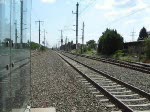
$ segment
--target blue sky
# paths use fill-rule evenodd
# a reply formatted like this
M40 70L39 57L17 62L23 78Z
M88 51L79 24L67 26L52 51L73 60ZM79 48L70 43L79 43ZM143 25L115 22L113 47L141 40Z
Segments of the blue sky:
M35 21L40 20L44 21L41 26L41 30L47 29L45 30L47 31L46 38L47 42L51 47L56 45L60 39L60 31L58 31L62 29L64 30L63 35L65 41L66 35L69 39L69 41L73 40L75 43L75 31L71 30L76 28L72 25L75 25L75 15L71 12L76 10L76 3L79 2L79 42L81 42L82 27L82 23L84 20L85 24L85 42L89 40L93 39L97 41L106 28L117 29L118 33L120 33L124 38L124 42L129 42L133 40L137 40L139 33L140 29L144 26L149 32L150 30L150 1L148 0L32 0L33 4L32 11L32 41L38 42L38 24L35 23ZM135 35L133 39L131 36L131 31L132 33L134 29ZM43 40L43 33L42 31L41 34L41 40Z

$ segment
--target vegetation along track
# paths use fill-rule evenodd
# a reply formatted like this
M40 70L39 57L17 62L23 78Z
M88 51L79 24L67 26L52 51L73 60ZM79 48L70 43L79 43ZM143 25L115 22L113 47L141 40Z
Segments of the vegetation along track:
M97 61L101 61L102 62L111 64L123 67L128 68L139 71L145 73L150 74L150 65L146 64L139 63L133 62L127 62L119 60L108 58L103 58L91 56L76 54L68 52L65 53L69 53L75 55L76 55L87 58L92 59Z
M90 83L91 85L99 91L99 93L103 93L103 95L98 95L98 92L95 92L96 95L100 97L106 96L105 97L105 99L101 99L102 103L108 102L110 101L116 105L120 110L118 111L117 109L117 112L123 111L124 112L150 112L150 94L143 91L135 87L121 81L108 75L109 74L100 71L82 63L71 58L63 54L58 53L61 58L63 59L76 70L86 79L82 79L82 81L86 84ZM113 109L112 107L112 111L114 111Z

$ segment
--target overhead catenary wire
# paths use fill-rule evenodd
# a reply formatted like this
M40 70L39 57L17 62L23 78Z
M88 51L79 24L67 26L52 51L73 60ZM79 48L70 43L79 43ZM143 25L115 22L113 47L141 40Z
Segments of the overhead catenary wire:
M70 27L70 25L71 25L74 20L75 22L75 19L73 15L71 16L72 20L70 22L69 20L69 24L65 25L62 30L66 30L64 29ZM79 0L78 2L79 4L84 0ZM70 17L67 21L67 23L69 19L70 20Z
M98 0L90 0L88 4L81 10L79 12L79 18L80 18L82 14L83 16L83 12L84 14L88 8L89 10L90 6L93 6L96 2ZM66 29L64 28L69 27L73 25L72 23L74 23L75 19L74 17L71 22L67 25L65 25L63 29ZM79 3L80 4L81 3L82 5L82 1L84 1L85 0L80 0ZM73 17L73 16L72 15L72 17Z
M150 5L148 5L148 6L135 11L130 13L131 14L126 15L116 19L105 25L106 26L113 24L120 21L121 20L122 20L130 16L142 11L148 8L150 8Z
M81 8L83 9L79 11L79 18L82 19L82 22L83 20L82 15L86 13L87 9L88 9L95 4L97 0L89 0L88 4L83 8ZM70 27L71 26L73 26L72 22L73 24L75 20L75 18L73 19L72 20L68 25L64 26L63 30L65 30L65 29ZM81 3L82 5L82 1L84 1L85 0L80 0L79 3L80 4ZM69 32L73 30L68 30L67 29L68 33L71 33ZM69 28L71 29L73 28Z
M148 8L150 8L150 5L146 6L146 7L135 10L128 14L120 17L110 22L106 23L107 24L103 26L106 27L110 26L110 25L118 22L126 18L135 14L144 10ZM91 0L91 2L90 2L83 8L82 9L81 11L80 9L79 16L79 17L81 21L81 17L83 19L82 16L83 14L87 12L87 8L88 9L95 4L97 0ZM82 2L82 0L79 1ZM70 32L69 29L68 31ZM73 21L72 22L73 24ZM69 25L68 24L68 26L69 26ZM83 21L83 20L82 20L82 21Z
M108 29L108 25L109 26L123 20L124 19L135 14L145 10L148 8L150 8L150 5L147 6L143 8L139 8L141 9L136 10L133 12L131 12L131 13L124 16L121 16L121 17L114 20L108 23L101 27L107 27Z
M87 8L88 9L95 4L97 0L90 0L93 2L89 2L89 4L84 7L82 11L80 11L79 16L80 16L84 13L82 12L86 12Z

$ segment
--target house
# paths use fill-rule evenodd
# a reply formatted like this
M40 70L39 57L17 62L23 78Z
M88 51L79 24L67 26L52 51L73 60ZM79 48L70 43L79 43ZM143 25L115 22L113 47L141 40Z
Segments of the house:
M128 42L124 43L124 49L127 50L128 53L131 54L141 54L142 53L143 54L145 50L144 44L144 40L139 40L141 41Z
M148 38L150 38L150 31L148 31L147 34L148 34Z

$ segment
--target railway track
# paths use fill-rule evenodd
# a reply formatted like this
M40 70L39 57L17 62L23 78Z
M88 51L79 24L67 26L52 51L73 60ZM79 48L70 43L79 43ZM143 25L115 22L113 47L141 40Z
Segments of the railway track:
M1 69L0 70L0 75L1 73L0 77L0 81L1 83L4 79L8 78L8 74L10 74L10 69L11 67L11 72L13 72L17 70L18 69L22 68L24 66L29 64L30 62L30 57L29 57L15 61L10 64L7 65Z
M77 71L82 75L79 78L82 82L83 83L88 86L88 87L92 92L92 93L96 95L97 98L99 98L99 101L105 105L106 103L106 108L109 108L111 112L150 112L150 94L143 91L133 86L121 81L117 79L112 77L108 74L93 68L69 57L64 54L62 54L58 53L59 56L64 60ZM111 104L112 103L114 104Z
M95 57L91 56L83 55L78 54L77 56L79 56L91 59L93 60L100 61L102 62L111 64L123 67L128 68L139 71L145 73L150 74L150 65L146 64L139 63L133 62L127 62L119 60L117 60L109 58L103 58ZM69 54L75 55L77 54L72 53ZM65 52L68 53L70 52Z

